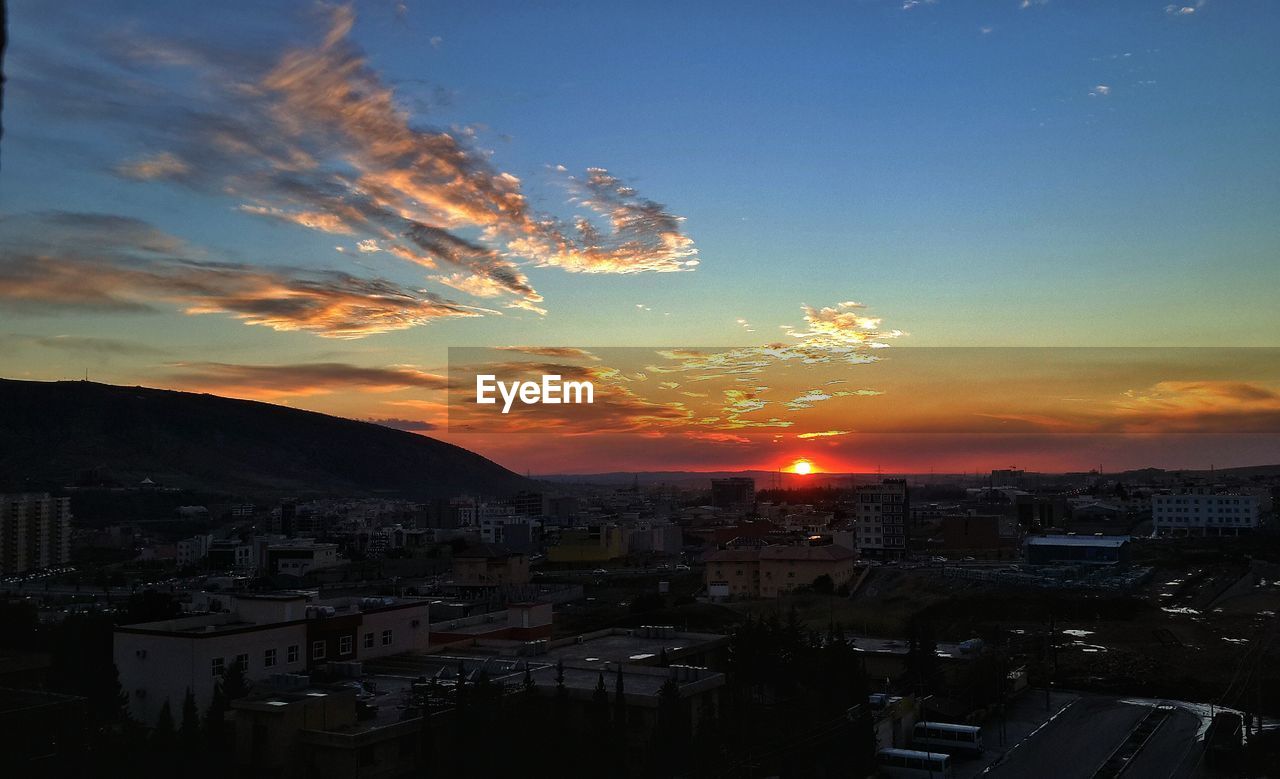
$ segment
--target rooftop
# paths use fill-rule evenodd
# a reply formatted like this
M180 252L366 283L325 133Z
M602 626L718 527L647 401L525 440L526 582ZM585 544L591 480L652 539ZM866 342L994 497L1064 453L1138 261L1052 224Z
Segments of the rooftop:
M1112 548L1120 548L1129 542L1129 537L1074 536L1032 536L1025 539L1025 544L1033 546L1066 546Z

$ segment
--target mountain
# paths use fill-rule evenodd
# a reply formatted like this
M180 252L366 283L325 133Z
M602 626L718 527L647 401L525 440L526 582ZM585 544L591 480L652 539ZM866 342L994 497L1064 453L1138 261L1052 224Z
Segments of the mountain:
M311 493L356 495L377 493L419 499L475 494L500 496L531 487L528 480L475 453L441 441L387 427L259 402L149 388L114 386L84 381L38 382L0 379L0 490L49 489L84 480L87 473L122 485L136 485L147 476L160 485L247 496Z

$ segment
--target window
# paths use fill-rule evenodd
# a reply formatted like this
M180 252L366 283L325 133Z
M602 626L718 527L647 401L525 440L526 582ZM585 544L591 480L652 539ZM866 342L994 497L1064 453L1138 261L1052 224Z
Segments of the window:
M375 645L375 638L373 632L365 632L363 639L363 644L364 648L373 648Z
M264 668L271 668L277 665L277 648L266 649L264 653L264 663L263 661Z
M352 653L353 649L353 636L349 635L340 636L339 643L339 651L340 655L348 655Z
M236 657L236 663L242 671L247 671L249 668L249 654L238 654Z
M326 646L324 640L318 640L313 642L312 647L311 658L314 660L321 660L326 658Z
M391 629L387 629L382 631L381 636L381 645L386 646L391 645L392 641L393 634Z
M291 645L287 647L286 662L291 664L299 661L299 645Z
M214 677L218 677L222 676L225 670L225 661L223 657L214 657L211 664L212 676Z

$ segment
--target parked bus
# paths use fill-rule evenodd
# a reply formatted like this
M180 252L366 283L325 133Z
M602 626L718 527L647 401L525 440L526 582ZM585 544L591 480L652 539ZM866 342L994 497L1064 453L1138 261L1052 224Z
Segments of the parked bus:
M983 747L980 727L938 722L917 722L913 729L912 746L924 749L935 749L949 753L960 752L975 754L981 754Z
M887 748L877 751L877 762L880 774L887 777L900 777L908 779L954 779L950 755L912 750Z

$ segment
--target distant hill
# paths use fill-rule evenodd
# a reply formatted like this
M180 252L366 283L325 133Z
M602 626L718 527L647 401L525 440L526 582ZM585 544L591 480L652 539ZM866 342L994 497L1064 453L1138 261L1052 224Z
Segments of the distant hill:
M468 493L499 496L530 487L530 481L473 452L430 438L377 425L263 403L200 394L82 382L37 382L0 379L0 490L47 489L91 479L133 485L148 477L162 485L248 496L311 493L338 494L389 494L420 499Z

